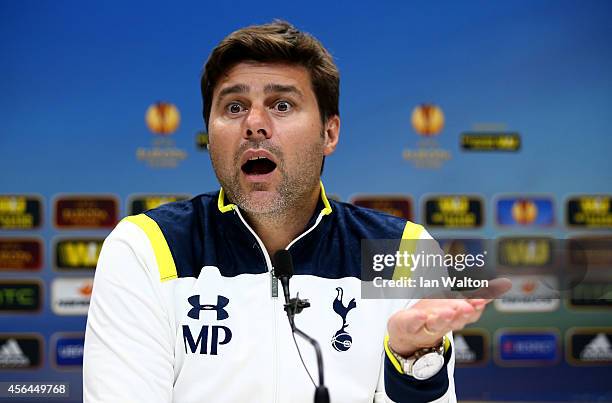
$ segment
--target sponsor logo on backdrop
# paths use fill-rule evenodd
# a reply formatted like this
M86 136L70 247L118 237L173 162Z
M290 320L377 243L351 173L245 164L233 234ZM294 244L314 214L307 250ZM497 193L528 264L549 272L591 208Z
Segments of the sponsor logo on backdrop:
M91 270L96 268L97 262L104 240L103 238L61 238L55 240L55 245L54 249L55 253L54 265L56 270L64 271L81 270Z
M40 367L42 363L42 338L36 335L4 334L0 333L0 370L31 369Z
M53 350L52 355L53 357L52 362L57 368L62 369L81 368L83 362L84 340L84 334L70 334L60 333L54 335Z
M612 307L612 281L591 281L583 281L570 289L569 307L577 308L608 308Z
M421 136L421 140L417 143L417 147L413 149L408 148L404 149L402 155L405 160L411 162L415 168L419 168L432 169L439 168L447 161L451 159L451 154L449 150L441 148L434 137L440 134L445 124L445 118L443 112L439 106L427 103L423 103L415 107L412 112L411 119L412 126L415 132Z
M612 195L583 195L569 198L567 202L566 217L568 226L574 227L595 228L612 228Z
M41 309L42 299L42 284L37 280L2 280L0 283L0 312L4 313L9 312L21 313L36 312Z
M449 195L445 196L440 196L430 197L425 200L425 207L424 209L426 226L446 228L456 228L465 229L481 227L484 221L484 208L482 199L474 196L460 195Z
M497 335L496 360L500 366L542 366L555 364L559 358L559 337L556 331L548 330L530 329L528 330L500 329Z
M39 228L42 223L42 198L38 196L26 195L12 195L0 195L0 230L26 230Z
M568 331L568 347L566 352L568 361L575 365L607 365L612 364L612 328L575 328Z
M511 289L506 293L494 301L495 307L498 311L505 312L548 312L557 310L560 304L559 285L558 279L554 276L546 275L512 276L505 275L504 277L509 278L512 283Z
M135 215L139 214L167 203L189 199L192 196L185 194L149 194L147 195L134 195L129 197L128 208L128 215Z
M465 329L461 331L453 333L455 358L456 358L456 365L460 367L465 367L483 365L488 361L488 352L489 350L487 334L483 331L475 329Z
M38 270L42 267L43 261L43 245L41 239L21 238L17 239L11 238L0 238L0 270Z
M177 147L174 141L170 136L178 129L180 122L180 112L176 106L167 102L157 102L148 107L145 116L145 123L149 129L156 137L152 142L151 147L139 147L136 152L137 160L146 162L149 167L156 168L176 168L181 162L187 158L187 151Z
M412 111L411 122L414 129L419 135L426 137L430 137L438 135L444 127L445 119L443 112L439 106L425 103L416 106Z
M497 200L497 225L506 226L537 227L545 227L554 225L554 206L551 198L539 197L525 197L520 196L516 197L504 197Z
M461 134L461 141L460 139L461 148L465 151L492 151L515 152L519 151L521 148L521 137L519 133L515 132L465 132Z
M527 267L534 268L551 266L553 259L553 239L545 237L503 237L498 240L497 254L499 265L509 267Z
M413 219L412 199L408 196L386 196L366 195L354 196L351 201L353 205L372 209L412 221Z
M58 196L54 203L54 222L56 227L62 229L111 229L118 223L119 207L118 198L104 195L98 196L84 195Z
M200 131L196 133L196 138L195 142L196 144L196 148L200 151L208 152L209 138L209 134L205 131Z
M490 280L493 272L493 267L488 263L489 250L492 250L492 241L480 239L437 238L436 241L444 253L446 259L453 256L453 260L445 267L449 270L453 268L454 270L451 277L457 280L451 286L453 291L468 290L473 289L479 286L476 284L484 284Z
M445 238L438 238L437 241L444 252L446 254L455 256L461 254L469 254L474 255L481 254L486 255L489 253L486 249L485 242L481 239L467 239L451 238L453 239Z
M608 269L607 274L612 275L612 236L581 236L571 238L568 242L569 260L572 265L586 265L590 268Z
M175 132L180 124L180 113L177 107L170 103L162 102L158 102L149 106L145 114L145 122L150 131L156 134L166 136Z
M51 302L53 312L59 315L86 315L88 311L93 285L93 278L89 277L83 278L60 278L53 280L51 287Z

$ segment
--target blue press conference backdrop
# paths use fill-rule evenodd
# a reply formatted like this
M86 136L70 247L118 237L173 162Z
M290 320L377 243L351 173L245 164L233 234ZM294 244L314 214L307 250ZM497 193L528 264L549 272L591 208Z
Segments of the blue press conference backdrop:
M130 197L137 194L176 193L193 195L218 188L207 153L196 146L197 133L203 129L198 77L211 48L231 30L280 17L317 36L333 54L341 72L341 140L337 152L327 160L323 179L328 192L348 201L355 194L404 195L411 197L414 221L424 222L425 202L433 193L473 195L483 203L483 226L468 230L431 229L435 235L492 238L510 235L535 235L559 238L612 234L610 224L595 228L567 227L568 200L575 195L603 195L607 201L612 191L612 45L612 5L609 1L411 2L323 2L319 3L195 2L191 3L111 2L83 4L79 2L0 1L0 116L0 194L37 195L42 199L42 226L29 230L0 230L1 239L39 238L44 246L39 270L1 270L0 280L41 279L43 292L41 311L33 313L0 312L0 361L18 357L28 346L10 343L11 337L32 333L40 341L40 365L33 369L0 368L0 381L70 381L72 401L79 401L82 391L79 346L87 317L51 308L53 280L92 277L92 271L54 271L57 243L66 238L103 238L110 229L74 230L54 226L54 204L72 195L112 195L119 201L119 217L127 215ZM456 371L457 395L463 400L557 401L612 401L610 379L612 311L607 303L595 308L570 309L565 302L550 312L507 313L491 305L474 331L483 343L479 365L459 366ZM496 210L500 195L544 195L546 226L525 227L497 225L510 215ZM518 152L469 152L460 147L461 135L467 132L518 133L522 142ZM182 118L176 131L166 137L153 134L145 123L145 111L158 100L176 105ZM569 331L599 333L600 362L582 363L570 360ZM414 107L423 104L436 104L445 116L441 131L428 139L416 133L410 121ZM150 166L155 148L174 153L176 168ZM438 168L418 167L420 156L427 160L440 158ZM467 355L479 348L466 331ZM512 346L530 344L542 347L530 353Z

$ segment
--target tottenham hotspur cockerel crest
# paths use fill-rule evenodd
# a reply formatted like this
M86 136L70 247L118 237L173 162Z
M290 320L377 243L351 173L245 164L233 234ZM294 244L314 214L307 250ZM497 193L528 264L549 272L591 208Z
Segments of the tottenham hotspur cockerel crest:
M352 337L346 331L346 329L349 325L346 320L349 311L356 307L356 303L355 298L351 299L349 303L345 307L343 300L343 289L340 287L336 287L337 295L333 302L333 310L342 318L342 327L336 332L331 341L333 348L338 351L346 351L352 346Z

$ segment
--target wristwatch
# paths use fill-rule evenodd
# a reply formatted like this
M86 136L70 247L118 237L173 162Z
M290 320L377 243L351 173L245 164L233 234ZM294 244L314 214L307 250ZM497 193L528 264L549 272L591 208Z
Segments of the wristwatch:
M418 380L425 380L430 378L437 374L444 366L444 349L446 336L444 336L440 343L436 346L417 350L414 354L408 357L404 357L395 352L387 343L388 349L399 363L402 369L404 374L411 376Z

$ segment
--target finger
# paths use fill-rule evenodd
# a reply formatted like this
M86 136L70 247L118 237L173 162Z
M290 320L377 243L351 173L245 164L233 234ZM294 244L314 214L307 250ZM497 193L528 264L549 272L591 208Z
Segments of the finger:
M453 302L453 307L455 310L455 314L451 323L450 324L451 330L458 330L463 328L476 315L478 315L478 312L472 304L467 301L463 300L457 300Z
M435 310L429 314L425 323L427 332L431 336L440 336L448 332L451 328L451 324L455 315L455 311L451 308L441 308Z
M481 314L482 313L478 313L474 315L466 322L466 325L474 323L480 320Z
M459 316L468 315L475 311L474 301L462 299L452 300L453 301L449 304Z
M402 319L405 324L404 330L412 334L416 333L421 330L425 323L427 319L427 315L424 311L417 309L411 309L406 311L405 318Z
M499 297L507 292L512 287L512 283L509 279L505 278L498 278L489 280L487 288L482 288L472 291L468 291L465 295L471 298L475 298L494 299Z
M486 305L492 301L492 299L470 299L466 301L474 308L474 309L479 311L483 310Z
M452 325L454 325L453 329L454 331L463 329L466 326L470 324L474 323L478 321L482 315L483 311L474 311L474 312L466 317L464 317L459 321L458 321Z
M466 300L472 306L473 310L464 316L465 325L478 321L484 312L484 309L491 300Z

